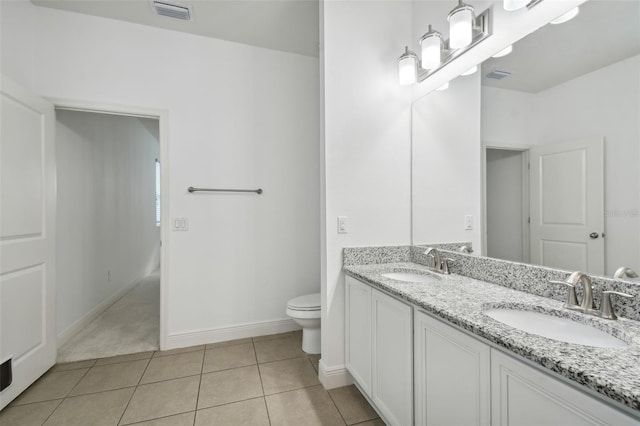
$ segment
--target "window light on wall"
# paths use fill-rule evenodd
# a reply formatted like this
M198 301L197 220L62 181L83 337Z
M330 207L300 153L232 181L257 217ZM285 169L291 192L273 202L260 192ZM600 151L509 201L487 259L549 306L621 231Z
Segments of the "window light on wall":
M157 158L155 161L155 210L156 226L159 227L161 223L161 208L160 177L160 163Z

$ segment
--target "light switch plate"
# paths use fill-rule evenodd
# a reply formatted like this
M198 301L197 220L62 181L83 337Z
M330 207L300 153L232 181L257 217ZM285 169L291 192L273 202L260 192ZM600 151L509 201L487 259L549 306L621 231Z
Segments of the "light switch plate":
M337 217L338 221L338 227L337 232L340 234L345 234L348 232L347 229L348 217L344 216L339 216Z
M473 228L473 216L471 215L465 215L464 220L464 229L467 230L472 230Z
M172 223L172 230L175 231L188 231L189 228L188 223L188 219L186 218L173 218Z

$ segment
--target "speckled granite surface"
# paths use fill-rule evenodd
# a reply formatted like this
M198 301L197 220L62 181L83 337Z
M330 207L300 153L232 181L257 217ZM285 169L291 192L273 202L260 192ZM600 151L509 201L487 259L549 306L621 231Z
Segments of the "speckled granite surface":
M603 320L599 318L565 310L559 301L459 275L434 275L424 265L408 262L362 265L345 265L344 270L350 275L370 284L473 333L561 375L640 412L640 322L622 318L617 321ZM562 342L527 333L505 325L483 314L483 310L497 307L522 309L543 312L558 316L569 317L579 322L594 326L627 342L631 346L621 349L610 349L590 347ZM414 272L430 274L433 278L424 283L410 283L391 280L380 275L387 272ZM515 277L516 272L511 272L511 278ZM558 278L565 277L561 273Z

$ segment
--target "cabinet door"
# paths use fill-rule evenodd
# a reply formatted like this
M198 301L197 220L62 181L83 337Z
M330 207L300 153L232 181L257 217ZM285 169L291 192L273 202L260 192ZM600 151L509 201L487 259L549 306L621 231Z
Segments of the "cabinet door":
M537 426L552 425L638 425L638 421L602 402L518 360L492 349L491 354L492 418L495 425L533 425Z
M372 399L386 421L393 425L408 426L412 424L413 387L412 378L412 308L376 290L372 290L373 340L373 351L372 358L373 366L372 389Z
M346 280L346 308L345 319L346 323L345 362L346 367L363 391L370 396L371 390L371 373L372 369L371 358L371 296L372 288L347 275Z
M423 313L417 312L415 318L415 411L416 425L490 425L490 347L483 343L450 326Z

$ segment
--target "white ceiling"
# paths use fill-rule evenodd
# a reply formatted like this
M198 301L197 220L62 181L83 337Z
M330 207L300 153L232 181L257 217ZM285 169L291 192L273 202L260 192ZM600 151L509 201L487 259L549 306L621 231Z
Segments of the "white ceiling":
M267 48L310 56L318 56L319 25L318 20L319 9L318 0L188 0L183 1L163 0L164 2L178 4L191 7L192 19L187 21L157 15L153 9L151 0L31 0L36 5L136 23Z
M557 85L640 53L640 0L591 0L580 6L580 14L571 21L557 25L547 25L517 42L512 53L502 58L491 58L482 64L482 84L507 89L535 93ZM493 70L511 71L511 76L500 80L487 79L486 75Z

